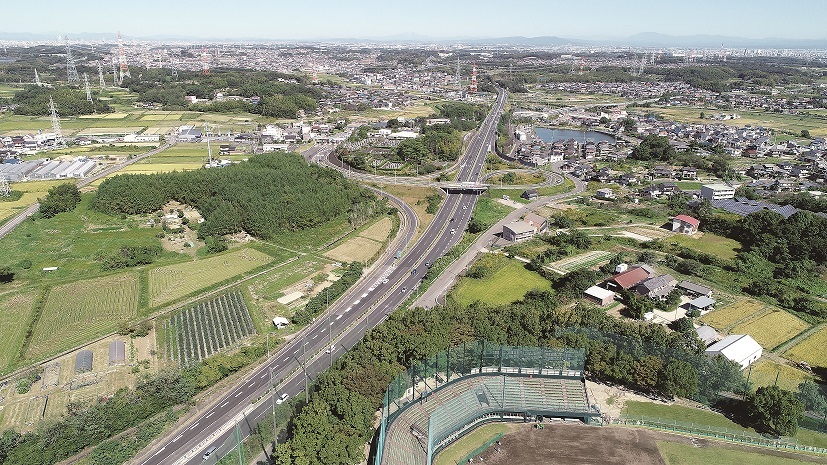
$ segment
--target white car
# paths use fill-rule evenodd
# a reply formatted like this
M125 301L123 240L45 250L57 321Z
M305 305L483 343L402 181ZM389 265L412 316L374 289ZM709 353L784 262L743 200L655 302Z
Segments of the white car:
M467 210L467 205L463 205L463 210Z
M455 229L452 228L450 232L451 235L454 235L455 233Z
M327 354L331 354L335 349L335 347L336 346L332 345L330 347L326 349L325 353Z
M276 401L276 404L280 405L286 401L289 397L290 396L286 393L283 393L281 396L280 395Z

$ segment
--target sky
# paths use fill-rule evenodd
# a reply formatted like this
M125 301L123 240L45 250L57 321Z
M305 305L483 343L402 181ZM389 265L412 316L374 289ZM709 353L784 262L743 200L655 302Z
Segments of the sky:
M644 32L656 32L673 35L710 34L754 38L825 39L827 32L822 26L827 10L827 0L567 0L476 0L396 0L198 0L194 1L166 0L34 0L0 0L4 17L13 21L0 21L0 32L19 32L73 34L85 32L103 33L121 31L125 36L138 37L177 35L205 38L252 38L292 40L334 38L373 38L410 35L438 38L475 38L517 36L553 36L584 39L622 37Z

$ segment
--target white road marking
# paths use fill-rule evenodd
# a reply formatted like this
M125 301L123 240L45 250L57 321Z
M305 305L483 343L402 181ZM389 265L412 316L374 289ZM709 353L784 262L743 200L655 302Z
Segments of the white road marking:
M361 296L363 298L368 296L368 293L366 293Z
M358 300L354 301L354 305L360 303L361 300L360 299L356 299Z
M340 315L337 315L336 320L337 320L341 319L343 315L342 314L338 314Z
M221 407L223 407L227 406L229 402L226 402L222 404Z
M199 423L196 423L192 425L189 429L191 430L197 427Z
M207 414L205 418L208 418L214 414L216 412L211 412Z
M236 398L240 396L242 393L240 390L234 397L236 397Z
M174 438L171 442L175 442L180 439L182 438L183 434L179 434L178 436Z
M268 376L266 373L264 374L260 377L260 379L264 379Z

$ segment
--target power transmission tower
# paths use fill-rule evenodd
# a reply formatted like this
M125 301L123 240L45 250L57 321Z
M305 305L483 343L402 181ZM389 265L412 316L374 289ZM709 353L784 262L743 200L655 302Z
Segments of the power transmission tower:
M208 59L209 59L208 53L206 48L203 48L201 57L202 61L202 66L203 74L205 75L209 75L210 73L209 63Z
M84 72L84 80L86 96L87 101L92 102L92 99L91 92L88 79L88 75Z
M105 83L102 66L99 62L98 67L99 81L99 85L102 90L103 89L105 88Z
M177 65L174 59L170 57L171 77L176 80L178 79L178 74Z
M69 43L68 36L65 39L66 50L67 68L67 78L69 83L75 82L79 82L79 77L71 51L71 48Z
M118 85L122 84L124 77L131 77L128 67L123 46L120 32L118 32L118 57L120 72L119 71Z
M113 69L113 85L114 87L118 87L118 80L117 65L117 61L116 57L113 57L112 65Z
M455 80L456 80L457 87L461 89L460 72L460 66L461 64L459 56L457 59L456 74Z
M34 72L35 85L39 87L43 85L42 84L40 78L38 74L37 69L35 69Z
M59 119L56 110L52 97L50 95L49 105L51 116L52 129L55 135L55 146L64 146L64 141L62 135Z

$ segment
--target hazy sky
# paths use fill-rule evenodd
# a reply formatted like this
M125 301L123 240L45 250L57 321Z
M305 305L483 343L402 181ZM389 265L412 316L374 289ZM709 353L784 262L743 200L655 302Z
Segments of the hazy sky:
M755 38L773 37L818 39L827 38L823 24L827 10L827 0L567 0L476 0L415 0L411 1L375 0L196 0L192 1L170 0L1 0L4 20L0 25L0 32L72 33L121 31L127 36L180 35L207 37L285 39L352 37L382 37L408 33L437 38L464 37L540 36L549 35L573 38L593 38L625 36L643 32L657 32L676 35L715 34Z

